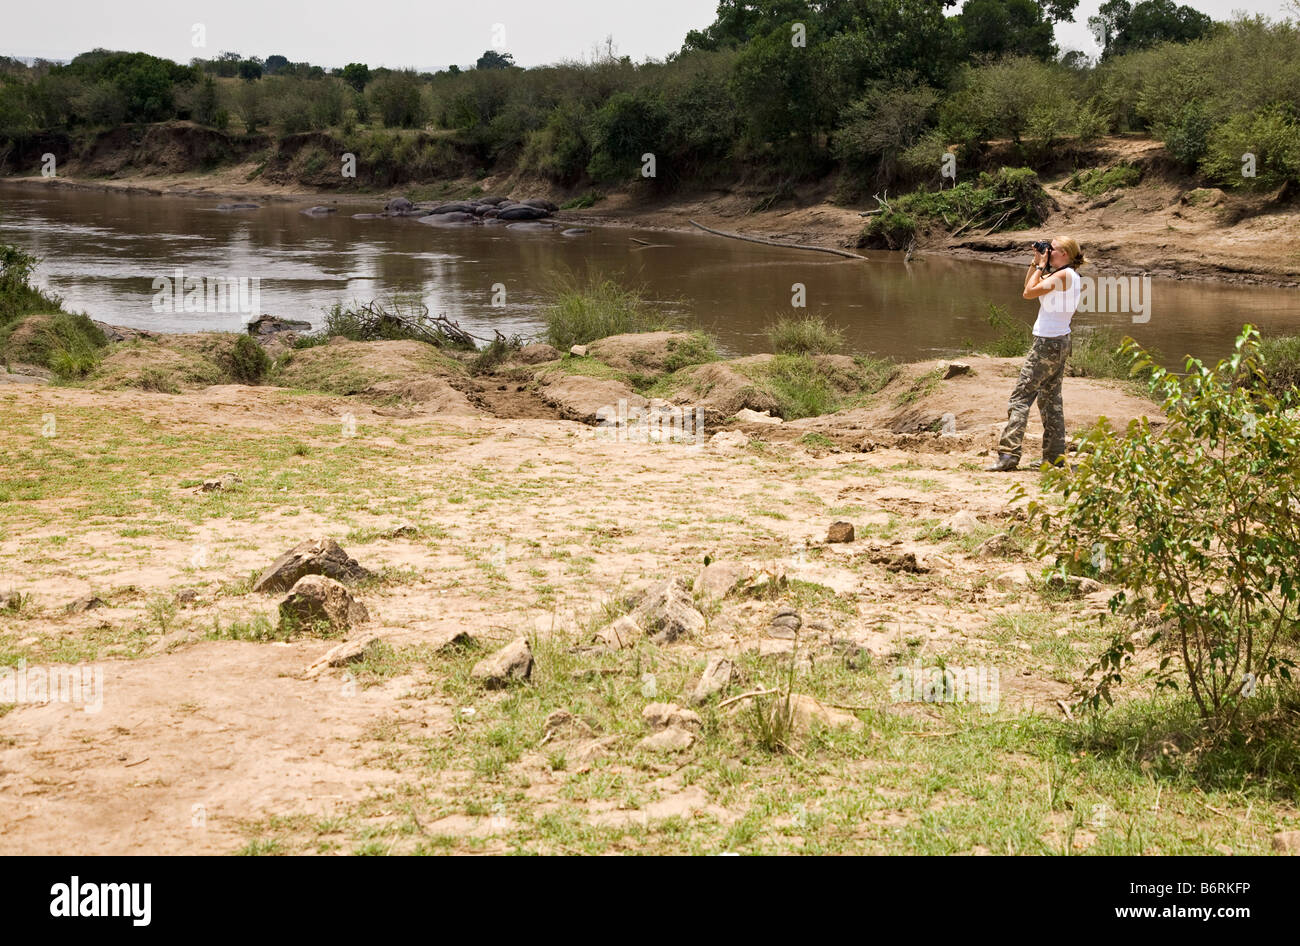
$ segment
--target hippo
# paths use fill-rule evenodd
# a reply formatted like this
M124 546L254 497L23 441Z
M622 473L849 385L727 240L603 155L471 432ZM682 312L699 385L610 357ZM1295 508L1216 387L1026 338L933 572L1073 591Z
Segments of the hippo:
M454 212L473 213L474 203L463 201L455 201L441 204L432 208L432 213L440 215Z
M404 215L415 209L415 205L408 199L404 197L399 197L389 200L385 205L384 210L387 215Z
M218 205L215 209L219 211L229 211L244 210L259 209L260 205L254 203L239 202L235 203L223 203Z
M548 216L547 210L526 205L513 205L499 211L498 215L501 219L526 221L527 220L536 220Z
M561 235L567 237L573 237L585 235L590 233L589 229L579 228L569 228L562 231Z
M488 208L482 215L483 220L496 219L499 215L499 211L494 208Z
M447 225L456 224L475 223L479 221L472 213L460 211L453 211L444 213L436 213L420 218L421 223L433 225Z
M351 215L352 219L382 219L386 217L386 214L378 213L359 213Z
M521 221L523 222L510 223L507 228L512 229L532 231L550 230L554 229L555 224L537 221Z
M314 216L320 216L337 212L337 208L333 207L319 206L320 205L301 210L302 214Z
M558 211L558 206L551 201L539 198L531 198L519 202L524 205L538 208L551 213Z
M500 204L509 202L511 198L504 196L488 196L477 198L478 202L486 205L495 206Z

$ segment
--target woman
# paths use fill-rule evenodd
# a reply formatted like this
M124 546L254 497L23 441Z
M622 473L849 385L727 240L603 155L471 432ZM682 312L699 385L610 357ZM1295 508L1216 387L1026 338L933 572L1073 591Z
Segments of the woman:
M1050 253L1035 250L1034 260L1025 278L1023 298L1039 299L1040 307L1033 329L1033 344L1010 399L1007 423L999 443L998 461L986 470L996 472L1015 470L1019 464L1024 434L1030 408L1037 397L1044 430L1042 447L1044 464L1063 465L1066 444L1062 399L1062 382L1066 361L1071 349L1071 320L1080 300L1081 278L1077 271L1086 261L1076 240L1070 237L1057 237L1051 241Z

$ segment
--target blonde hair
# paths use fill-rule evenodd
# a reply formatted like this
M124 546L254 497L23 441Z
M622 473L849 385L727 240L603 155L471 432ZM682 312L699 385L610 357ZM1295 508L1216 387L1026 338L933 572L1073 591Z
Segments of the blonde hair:
M1073 237L1065 236L1058 236L1054 239L1066 253L1069 257L1070 261L1067 265L1077 270L1089 262L1083 253L1078 242Z

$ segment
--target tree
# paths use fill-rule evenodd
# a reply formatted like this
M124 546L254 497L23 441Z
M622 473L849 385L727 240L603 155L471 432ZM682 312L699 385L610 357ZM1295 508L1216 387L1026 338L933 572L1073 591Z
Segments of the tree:
M275 75L291 63L286 56L274 54L266 58L264 65L264 70L267 75Z
M1032 56L1045 61L1054 57L1057 51L1052 22L1044 15L1044 11L1035 0L969 0L957 19L968 58L976 58L982 55L1002 56L1007 54Z
M1088 26L1103 49L1103 59L1167 42L1190 42L1208 34L1213 26L1213 18L1188 6L1176 6L1173 0L1143 0L1135 5L1126 0L1108 0L1099 7L1098 15L1089 18Z
M476 62L476 69L505 69L515 66L512 53L501 53L494 50L487 50Z
M367 65L360 63L349 63L341 70L341 78L358 93L362 92L370 79L370 71Z
M255 58L250 58L240 62L238 68L238 74L240 78L248 81L252 81L261 78L263 71L263 67L260 61Z

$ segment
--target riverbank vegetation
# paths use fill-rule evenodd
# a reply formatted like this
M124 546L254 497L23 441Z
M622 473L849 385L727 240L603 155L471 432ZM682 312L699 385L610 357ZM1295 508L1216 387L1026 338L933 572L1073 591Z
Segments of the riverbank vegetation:
M1074 16L1070 0L1035 8L1018 0L983 0L950 17L940 0L826 6L763 0L755 3L721 3L715 23L686 37L681 49L661 61L634 63L609 47L586 61L517 69L507 53L483 56L476 66L419 73L352 64L334 71L272 55L264 60L232 53L183 65L144 54L93 50L64 65L0 61L0 166L12 173L36 173L43 153L95 163L127 129L137 145L151 123L182 122L215 135L191 157L207 165L254 160L264 176L328 187L381 187L503 172L528 175L579 195L619 186L657 193L743 178L765 183L773 202L791 199L796 183L833 176L844 199L854 200L888 188L934 191L954 183L978 191L981 172L999 167L1040 169L1063 160L1086 165L1088 143L1110 133L1156 136L1183 170L1224 188L1267 190L1300 185L1300 29L1294 21L1242 16L1224 24L1162 0L1113 0L1092 25L1106 48L1098 63L1056 47L1051 24ZM339 155L357 155L357 177L342 176ZM1085 186L1121 186L1132 179L1129 171ZM1242 173L1242 154L1255 154L1254 173ZM642 176L645 154L654 155L654 176Z
M62 379L83 377L94 367L106 342L104 334L86 315L67 312L58 297L32 285L32 274L38 259L15 246L0 244L0 359L6 367L12 364L29 365L49 370Z

